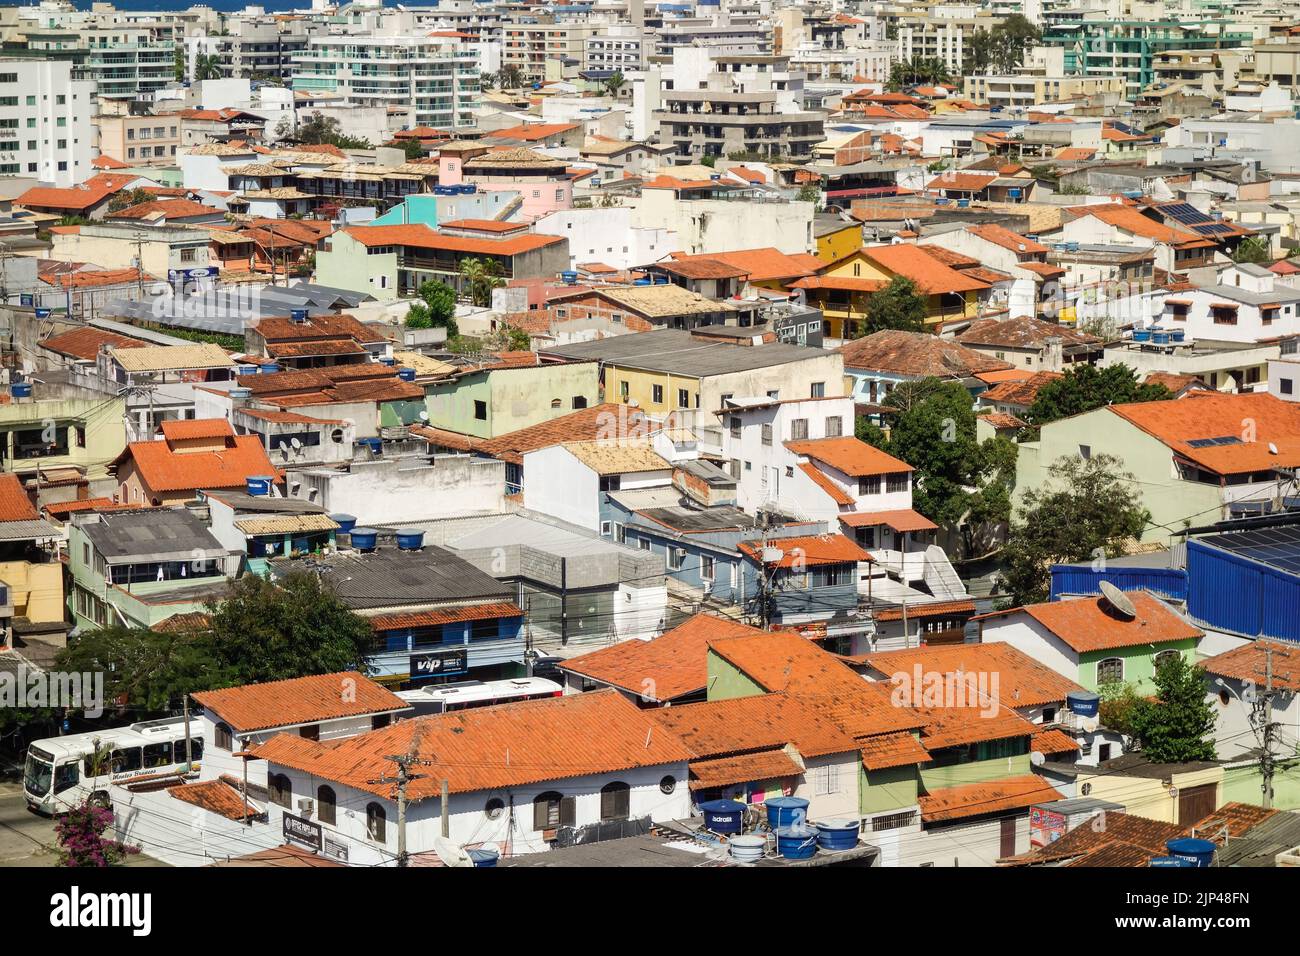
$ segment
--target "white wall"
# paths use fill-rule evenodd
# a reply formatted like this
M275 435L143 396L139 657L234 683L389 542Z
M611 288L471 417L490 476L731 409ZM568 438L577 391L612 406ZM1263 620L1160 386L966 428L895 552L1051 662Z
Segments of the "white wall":
M382 459L374 461L354 461L349 472L320 469L289 471L287 484L290 496L319 503L330 513L340 512L357 516L359 524L367 525L426 520L467 513L499 511L504 506L505 464L502 460L477 458L465 455L440 455L434 457L431 465L415 467L410 459Z
M981 642L986 643L1005 642L1015 647L1040 663L1075 681L1079 679L1078 655L1062 641L1022 610L1005 616L981 622Z
M560 519L598 533L600 529L599 476L562 446L556 445L526 453L523 457L523 466L526 477L523 493L525 507Z

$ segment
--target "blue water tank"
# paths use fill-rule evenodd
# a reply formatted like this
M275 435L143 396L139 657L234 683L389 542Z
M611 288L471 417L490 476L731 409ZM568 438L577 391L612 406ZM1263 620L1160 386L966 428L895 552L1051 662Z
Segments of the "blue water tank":
M659 285L668 284L669 280L667 276L656 276L653 280L654 285Z
M1100 698L1098 694L1087 691L1072 691L1067 694L1066 702L1070 712L1081 717L1090 718L1098 715Z
M1021 188L1011 188L1007 191L1010 198L1020 198L1022 193Z
M968 208L970 204L969 199L958 199L956 203L958 208Z
M703 802L699 806L703 815L706 829L718 834L738 833L742 831L743 818L745 806L737 801L724 799Z
M351 542L354 547L363 551L373 551L376 547L378 532L372 528L359 527L352 530L351 535Z
M409 528L399 529L396 533L396 540L398 548L402 550L419 550L423 547L424 533L422 530Z
M778 852L786 859L799 860L810 858L816 854L818 847L819 831L815 828L806 826L781 828L776 830Z
M1189 861L1198 867L1204 868L1210 866L1216 850L1216 845L1208 840L1190 837L1173 839L1166 842L1166 847L1170 855L1180 859Z
M376 437L359 438L358 443L368 448L372 454L377 455L382 454L382 440Z
M1168 331L1160 330L1153 330L1152 335L1152 343L1158 345L1165 345L1169 343L1170 339L1170 334Z
M356 525L357 518L352 515L344 513L335 513L328 516L338 525L340 533L350 533Z
M229 397L233 400L244 400L250 398L252 394L251 389L245 388L231 388L228 393Z
M816 824L819 835L818 844L821 849L831 851L841 851L853 849L857 845L861 826L860 821L855 819L834 819Z
M247 493L251 496L266 496L270 494L270 490L274 479L269 476L248 476L246 479L246 487Z
M1145 329L1135 329L1133 332L1133 341L1141 343L1147 342L1150 340L1151 334L1149 330Z
M397 375L400 380L407 382L413 382L416 377L416 370L412 368L402 367L397 370Z
M651 279L647 278L640 278L633 281L634 286L648 286L652 284Z
M1172 342L1177 343L1181 343L1185 341L1186 334L1184 329L1175 329L1170 332Z
M290 309L290 316L292 322L299 323L305 323L308 318L308 310L304 308L299 309Z
M52 309L46 308L36 308L34 312L36 319L42 319L49 318Z
M499 857L499 851L492 849L481 849L468 849L467 854L475 867L496 867Z
M434 186L434 194L438 196L446 196L452 194L452 188L450 187L439 185Z
M29 383L14 383L10 385L11 397L17 399L32 397L32 385Z
M396 359L391 357L381 357L379 360L380 364L382 364L391 367L396 365Z
M269 374L279 372L280 368L279 364L274 362L270 363L264 363L259 366L261 373Z
M801 824L806 818L809 801L801 798L781 796L766 800L765 805L769 827L775 829Z
M467 195L472 195L477 192L477 188L476 184L467 184L469 183L459 185L459 193Z
M576 284L578 277L578 273L575 271L563 271L561 274L561 278L564 283L572 285L572 284Z

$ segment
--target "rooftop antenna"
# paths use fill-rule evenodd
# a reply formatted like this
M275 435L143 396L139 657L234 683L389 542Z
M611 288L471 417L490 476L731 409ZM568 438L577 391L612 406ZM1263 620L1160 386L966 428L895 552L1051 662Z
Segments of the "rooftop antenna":
M1099 584L1100 589L1104 597L1116 612L1125 618L1132 619L1137 615L1136 609L1131 601L1123 591L1111 582L1102 580Z

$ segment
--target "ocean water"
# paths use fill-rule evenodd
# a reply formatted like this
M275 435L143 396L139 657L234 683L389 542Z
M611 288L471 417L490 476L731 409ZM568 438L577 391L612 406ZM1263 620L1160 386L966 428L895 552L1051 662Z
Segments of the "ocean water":
M117 9L125 11L178 11L201 5L222 12L238 12L249 6L259 6L267 12L286 12L296 10L309 11L311 6L310 0L264 0L252 3L246 0L155 0L111 0ZM437 6L437 0L418 0L411 6L428 7ZM79 9L90 9L93 0L74 0L74 5ZM383 0L384 6L394 6L400 0Z

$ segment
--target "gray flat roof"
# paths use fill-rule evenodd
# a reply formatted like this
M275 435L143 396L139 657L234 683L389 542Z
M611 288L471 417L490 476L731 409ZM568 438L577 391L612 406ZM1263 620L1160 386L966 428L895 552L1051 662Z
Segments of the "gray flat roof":
M186 509L155 509L135 511L107 512L100 515L98 520L84 523L80 527L108 564L117 564L146 559L213 557L223 556L229 553L209 531L202 520Z
M514 600L515 590L478 570L473 565L444 548L426 546L418 551L403 551L393 547L384 547L372 553L344 552L311 559L312 565L335 590L341 600L353 609L375 609L478 599L493 601ZM272 575L279 577L303 566L296 560L270 562Z
M655 371L662 371L694 377L704 377L771 367L793 362L825 357L835 354L826 350L782 343L771 343L755 346L742 346L723 341L704 341L683 330L663 329L653 331L615 336L603 339L546 349L545 354L578 360L597 360L612 364Z

